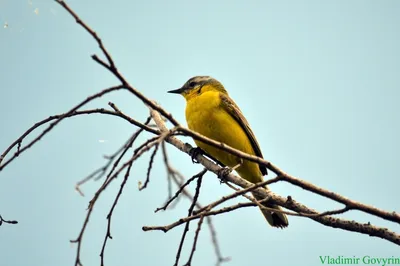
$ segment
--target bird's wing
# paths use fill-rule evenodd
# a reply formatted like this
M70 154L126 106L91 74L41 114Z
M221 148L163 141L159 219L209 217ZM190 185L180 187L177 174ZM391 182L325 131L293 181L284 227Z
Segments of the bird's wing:
M256 155L257 156L263 158L263 156L259 145L254 134L251 129L248 122L244 116L243 115L239 108L235 103L228 95L221 93L220 94L221 104L222 108L226 110L239 124L242 128L246 134L250 141L253 149ZM263 165L259 165L260 170L263 175L267 175L267 168Z

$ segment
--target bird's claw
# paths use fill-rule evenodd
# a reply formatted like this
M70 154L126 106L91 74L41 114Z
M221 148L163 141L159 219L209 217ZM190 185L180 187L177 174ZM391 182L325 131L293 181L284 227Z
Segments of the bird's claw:
M192 163L197 163L198 165L199 161L196 158L199 154L203 155L204 153L202 149L198 147L194 147L196 148L192 148L189 152L190 157L191 155Z
M232 168L225 166L218 170L217 174L219 178L221 183L227 182L226 181L226 176L230 174L232 172Z

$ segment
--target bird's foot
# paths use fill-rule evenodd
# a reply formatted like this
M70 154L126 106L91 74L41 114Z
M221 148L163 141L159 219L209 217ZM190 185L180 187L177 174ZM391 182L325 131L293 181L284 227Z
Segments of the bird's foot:
M192 163L197 163L198 165L199 161L196 158L198 154L204 155L204 151L200 148L198 147L194 147L196 148L192 148L189 152L190 157L191 155Z
M227 174L228 176L233 170L232 168L225 166L218 170L217 175L220 180L220 183L225 183L226 181Z
M235 171L243 164L243 160L241 158L239 162L239 163L231 168L226 166L222 167L218 172L217 174L220 179L221 184L222 183L226 182L226 178L231 172L235 170Z

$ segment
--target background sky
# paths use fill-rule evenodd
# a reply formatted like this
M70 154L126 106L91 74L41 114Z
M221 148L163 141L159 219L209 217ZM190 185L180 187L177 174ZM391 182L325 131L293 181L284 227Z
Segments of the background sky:
M398 174L400 141L399 94L400 78L400 1L394 1L161 1L84 1L70 0L69 4L101 37L123 75L146 96L157 101L185 125L183 97L165 92L179 87L189 78L196 75L211 75L222 82L248 119L258 139L265 158L290 174L359 201L390 211L399 211L399 178ZM19 225L4 225L0 227L0 262L6 266L39 265L73 265L77 247L68 241L77 237L83 221L87 204L100 183L90 182L82 188L86 197L81 197L74 189L76 182L104 163L103 155L113 153L136 128L120 119L94 115L72 118L64 121L36 145L0 172L0 213L4 218L19 220ZM97 43L54 1L0 0L0 152L36 122L51 115L65 112L88 96L116 83L116 79L90 58L93 53L100 54ZM381 257L399 256L399 247L385 240L322 226L306 218L290 217L290 226L283 231L268 227L262 215L253 207L213 218L223 254L232 258L229 266L256 265L322 265L318 256ZM166 233L141 231L142 225L166 225L186 215L189 202L183 199L174 210L155 214L153 210L162 205L167 195L166 172L159 154L156 159L149 187L139 193L137 183L145 179L148 154L135 164L127 186L113 217L112 238L106 251L106 265L173 265L183 226ZM119 188L120 178L101 198L95 210L83 243L82 257L84 265L100 265L99 255L106 228L106 215ZM123 91L98 100L87 107L108 109L107 102L112 101L124 112L140 120L147 118L148 110L137 99ZM283 196L291 195L295 199L321 211L333 209L341 206L286 184L272 185L273 191ZM199 201L205 204L231 192L212 174L206 174ZM208 231L203 228L194 259L194 265L214 265L216 260ZM192 164L189 157L170 146L168 150L173 165L189 177L201 170L201 166ZM399 232L399 226L355 211L342 217L384 226ZM187 260L192 241L188 241L182 256L182 264ZM188 240L192 238L195 227L193 223Z

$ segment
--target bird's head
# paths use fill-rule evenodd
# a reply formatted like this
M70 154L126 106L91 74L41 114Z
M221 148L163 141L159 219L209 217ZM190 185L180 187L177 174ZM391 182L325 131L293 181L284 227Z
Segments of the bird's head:
M174 90L168 91L168 93L172 93L181 94L187 101L204 93L208 91L215 91L220 92L226 94L228 94L224 87L220 82L213 78L209 76L197 76L190 78L181 88Z

